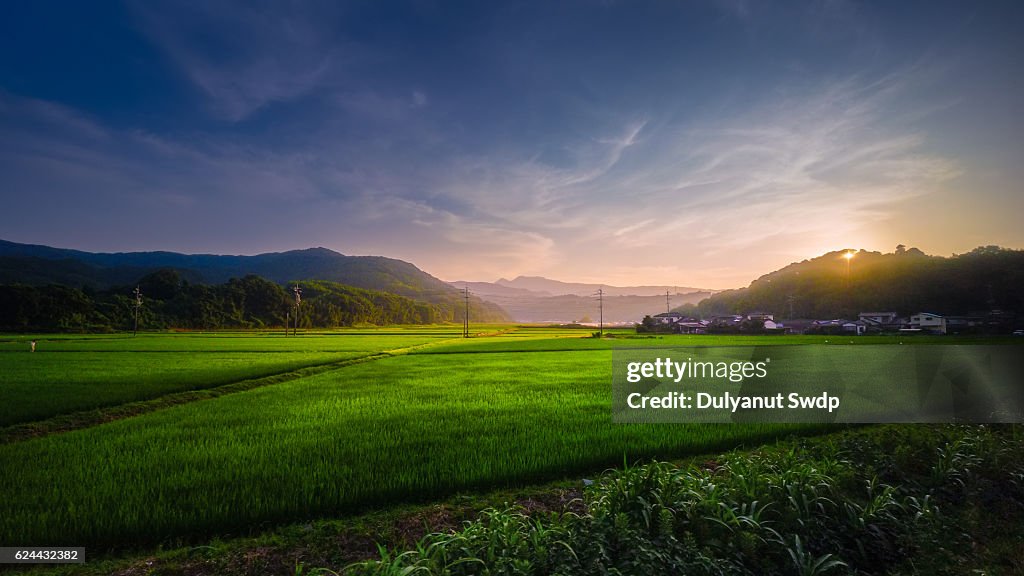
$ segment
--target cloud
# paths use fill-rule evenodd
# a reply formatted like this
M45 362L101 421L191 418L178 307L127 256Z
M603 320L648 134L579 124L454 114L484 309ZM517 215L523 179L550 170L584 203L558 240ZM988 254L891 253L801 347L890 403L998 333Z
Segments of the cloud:
M323 25L329 18L317 14L307 5L291 5L287 11L270 10L265 6L230 1L226 2L186 4L172 3L134 2L130 5L140 27L207 99L213 112L225 120L238 122L272 103L289 101L303 96L331 77L350 58L353 47L337 41Z
M202 16L178 22L148 4L136 8L149 31L223 119L239 122L272 105L324 89L330 113L319 110L279 133L246 134L235 125L172 133L114 127L64 105L0 93L0 165L18 205L0 222L9 230L43 229L57 222L74 235L73 224L83 213L114 234L148 238L150 248L248 252L324 245L345 252L404 257L438 276L473 280L527 274L639 283L671 283L723 287L745 284L752 276L820 252L821 247L862 245L878 226L901 216L901 203L933 193L965 171L960 163L936 152L921 112L930 102L905 102L927 70L909 68L890 74L774 83L733 109L726 105L683 116L670 107L629 106L592 99L582 123L552 123L536 134L493 134L494 124L468 125L450 105L450 92L407 81L347 86L339 67L344 52L302 13L277 22L244 12L229 24L228 43L267 36L276 40L221 52L189 38L229 16L227 6L191 8ZM27 198L45 198L55 206L48 212L32 208Z
M282 214L294 213L293 207L321 197L315 160L298 152L276 153L265 149L203 138L174 139L135 129L117 129L102 125L87 115L60 104L0 93L0 170L7 175L4 196L10 207L0 222L9 234L42 234L47 231L73 240L72 245L95 239L102 228L104 249L127 249L115 240L129 235L148 239L147 247L156 249L191 246L207 247L211 237L238 234L242 244L253 237L253 229L276 223ZM182 226L189 226L194 233L182 235ZM51 238L32 236L39 241L50 244ZM277 235L272 229L265 235L269 239ZM96 222L100 228L90 229L89 222Z
M808 256L820 246L851 245L870 238L873 228L896 217L902 201L934 192L963 172L958 162L930 150L927 134L914 127L922 118L898 106L901 97L914 86L913 73L871 78L857 76L782 90L741 111L687 122L634 122L623 126L618 137L593 136L590 143L577 142L572 167L551 166L532 158L487 157L463 158L441 189L450 195L472 199L476 219L500 223L505 229L541 233L553 240L562 270L547 270L552 275L571 267L576 275L599 263L614 264L629 261L639 270L659 267L725 269L721 262L734 262L735 277L707 276L707 284L720 286L727 280L738 283L752 264L768 270ZM762 263L749 254L766 254Z

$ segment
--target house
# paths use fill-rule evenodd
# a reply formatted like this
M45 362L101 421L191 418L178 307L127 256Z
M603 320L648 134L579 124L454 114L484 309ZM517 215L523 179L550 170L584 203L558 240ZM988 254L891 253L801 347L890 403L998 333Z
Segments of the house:
M668 312L666 313L661 313L653 316L653 319L657 322L661 324L665 324L669 325L674 324L684 319L684 315L680 313L676 312Z
M867 330L867 324L863 321L859 320L857 321L851 321L843 322L842 327L843 332L852 333L858 335L863 335Z
M809 319L787 319L776 322L777 328L782 329L784 333L791 334L802 334L808 331L812 328L814 321Z
M737 326L743 321L744 317L739 315L726 315L722 316L716 316L711 319L711 324L724 326L737 325Z
M858 316L858 320L874 325L883 326L896 324L899 320L897 312L861 312Z
M756 312L751 312L746 315L746 320L763 321L774 321L774 315L770 313L762 312L758 311Z
M906 324L904 319L900 318L896 312L861 312L858 316L858 321L864 324L866 332L896 332Z
M946 318L940 315L926 312L921 312L911 316L909 324L910 329L914 329L931 332L945 334L947 330L947 325Z
M707 321L701 321L690 318L686 318L681 321L676 323L674 327L675 332L682 334L705 334L707 331L707 326L711 323Z
M806 333L833 335L863 335L866 331L866 324L861 321L854 321L842 319L834 319L830 320L814 320Z
M981 316L946 316L946 331L953 334L966 333L981 331L985 325L985 318Z

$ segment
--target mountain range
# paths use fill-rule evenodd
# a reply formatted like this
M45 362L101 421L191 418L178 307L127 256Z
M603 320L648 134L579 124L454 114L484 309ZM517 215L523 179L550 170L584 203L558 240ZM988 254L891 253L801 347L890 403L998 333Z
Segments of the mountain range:
M379 256L347 256L322 247L250 256L150 252L98 253L0 241L0 285L60 285L88 291L105 290L124 295L142 279L160 271L172 270L185 284L216 285L253 274L284 287L294 281L325 281L364 290L390 293L436 306L430 317L460 322L465 305L462 288L470 288L470 316L474 321L569 322L597 321L600 311L595 291L603 290L603 317L606 322L634 322L672 307L688 314L706 317L721 313L744 313L757 310L792 318L855 318L859 312L873 310L892 311L903 315L926 311L941 314L1011 318L1024 311L1024 251L985 246L953 257L928 256L919 250L901 246L893 253L858 251L850 260L842 257L847 251L834 252L790 265L755 280L748 288L720 291L650 285L627 287L565 282L539 277L520 277L489 282L443 282L407 262ZM324 290L339 298L372 300L380 295L345 293L343 286ZM397 302L395 310L415 309L415 304Z
M605 296L655 296L664 297L665 293L674 294L682 294L696 292L717 292L703 288L682 287L676 286L630 286L622 287L603 284L585 283L571 283L534 276L519 276L511 280L500 278L493 285L516 289L528 290L532 292L554 296L563 295L591 296L599 289L603 289Z
M696 303L715 292L686 287L654 286L621 287L595 284L562 282L546 278L521 276L494 282L443 282L408 262L379 256L348 256L322 247L247 256L239 255L185 254L165 251L98 253L0 240L0 284L59 285L96 290L132 285L145 275L164 269L175 270L181 279L193 284L222 284L231 279L253 274L282 285L299 280L322 280L365 289L391 293L442 306L454 318L464 304L462 288L470 287L470 317L480 321L562 322L597 320L600 316L599 304L592 296L599 288L604 290L604 318L606 322L633 322L644 316L666 310L666 291L671 305Z
M377 256L349 256L324 248L314 248L249 256L175 253L162 251L146 252L96 253L0 240L0 284L22 284L35 285L60 284L78 288L103 289L135 283L144 275L163 269L173 269L185 280L193 283L220 284L252 273L281 285L298 280L323 280L369 290L387 292L442 306L454 315L464 304L460 291L405 261ZM497 305L472 296L470 303L470 316L479 321L507 321L512 318Z

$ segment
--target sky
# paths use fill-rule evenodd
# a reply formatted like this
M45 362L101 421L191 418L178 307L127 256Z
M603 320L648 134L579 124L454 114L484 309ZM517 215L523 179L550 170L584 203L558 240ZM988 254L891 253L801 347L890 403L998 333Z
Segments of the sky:
M891 252L898 243L945 256L992 244L1024 249L1024 33L1024 2L890 2L745 0L533 2L500 1L54 2L9 3L0 26L0 239L93 251L167 250L194 253L250 254L322 246L347 254L399 257L444 280L492 280L523 275L618 285L658 284L711 288L738 287L787 264L846 247Z

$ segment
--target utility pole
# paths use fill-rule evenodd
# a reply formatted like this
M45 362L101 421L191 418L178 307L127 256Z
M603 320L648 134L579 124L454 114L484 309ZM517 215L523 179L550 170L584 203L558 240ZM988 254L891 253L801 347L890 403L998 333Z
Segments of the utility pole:
M599 288L595 295L598 297L599 303L599 337L603 337L603 288Z
M295 315L293 335L297 335L297 329L299 321L299 312L301 301L301 289L297 283L293 288L295 299L295 309L296 313Z
M286 311L286 317L285 330L284 334L286 338L289 334L291 322L290 315L290 311Z
M469 292L468 285L464 287L464 292L465 310L463 328L464 326L463 335L464 338L469 338Z
M135 297L135 308L134 323L133 336L137 336L139 318L139 314L142 303L142 298L141 294L140 287L137 285L133 292Z
M669 290L666 289L665 295L666 301L666 313L670 313L671 312L670 303L670 297Z

